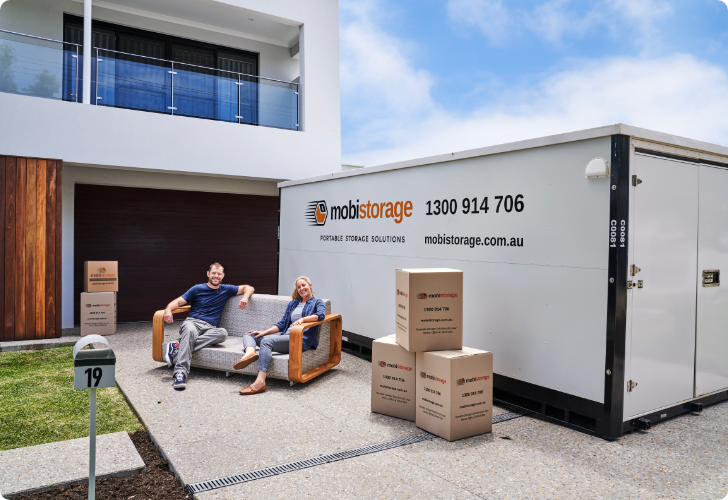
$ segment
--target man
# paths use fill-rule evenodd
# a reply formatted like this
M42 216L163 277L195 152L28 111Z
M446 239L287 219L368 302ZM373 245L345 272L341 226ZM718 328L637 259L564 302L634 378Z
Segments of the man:
M169 303L164 314L164 322L173 323L173 316L172 311L189 303L191 307L187 318L181 326L179 342L169 343L163 350L165 360L170 367L174 366L173 387L178 390L186 389L186 381L189 374L192 353L206 347L224 342L227 337L227 331L219 326L223 310L229 298L238 295L243 294L237 308L245 310L249 299L254 292L254 288L248 285L221 285L224 274L224 268L217 262L210 266L207 273L208 279L207 283L195 285L180 297Z

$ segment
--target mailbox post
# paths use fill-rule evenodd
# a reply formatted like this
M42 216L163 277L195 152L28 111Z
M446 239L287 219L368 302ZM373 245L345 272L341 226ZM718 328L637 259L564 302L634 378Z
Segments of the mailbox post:
M107 340L99 335L89 335L79 340L75 345L73 350L74 368L74 389L90 389L90 425L89 492L88 496L89 500L95 500L95 469L96 447L96 388L115 387L115 368L116 358ZM92 343L105 343L109 348L87 350L82 350L82 348Z

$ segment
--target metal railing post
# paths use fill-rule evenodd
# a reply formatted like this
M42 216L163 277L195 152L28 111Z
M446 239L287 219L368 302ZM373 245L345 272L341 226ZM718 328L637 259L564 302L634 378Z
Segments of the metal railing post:
M237 86L238 92L238 112L236 116L235 116L238 121L238 123L242 123L239 121L244 118L241 114L241 88L243 84L241 80L241 75L242 74L238 73L238 82L234 82Z
M296 123L295 125L297 130L300 131L301 127L300 128L301 114L301 85L299 82L297 85L296 83L297 89L296 96L297 100L297 104L296 109L297 112Z
M174 105L174 76L176 73L174 70L174 62L171 62L171 70L167 72L171 75L171 104L172 105L167 108L171 110L171 114L174 115L174 110L175 112L176 108Z
M103 61L99 58L99 49L97 46L96 51L96 74L94 90L95 98L94 104L96 105L98 104L98 100L100 99L98 95L99 85L99 63Z
M74 92L73 96L75 97L75 102L78 102L78 89L79 69L78 65L79 57L79 47L80 46L76 45L76 52L75 56L73 56L75 59L75 77Z

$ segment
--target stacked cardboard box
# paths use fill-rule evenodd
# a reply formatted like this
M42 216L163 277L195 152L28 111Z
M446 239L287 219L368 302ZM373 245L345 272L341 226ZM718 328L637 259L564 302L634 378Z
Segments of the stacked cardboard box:
M451 441L492 431L492 353L463 347L463 272L452 269L397 269L396 274L396 335L375 340L372 347L372 411L414 421L418 427Z
M105 335L116 334L118 278L118 261L86 261L84 265L84 291L81 295L81 336L94 334Z
M371 411L408 420L415 421L415 388L416 384L415 363L415 352L410 353L395 342L395 334L374 341L372 345L372 374Z

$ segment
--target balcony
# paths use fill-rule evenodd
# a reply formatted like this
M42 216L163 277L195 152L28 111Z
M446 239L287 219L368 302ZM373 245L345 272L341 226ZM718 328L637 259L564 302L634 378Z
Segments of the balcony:
M95 47L91 63L91 105L131 109L161 114L178 115L234 123L293 130L299 130L300 84L221 69L200 66L99 48ZM82 47L76 44L0 30L0 91L82 103L83 61Z

